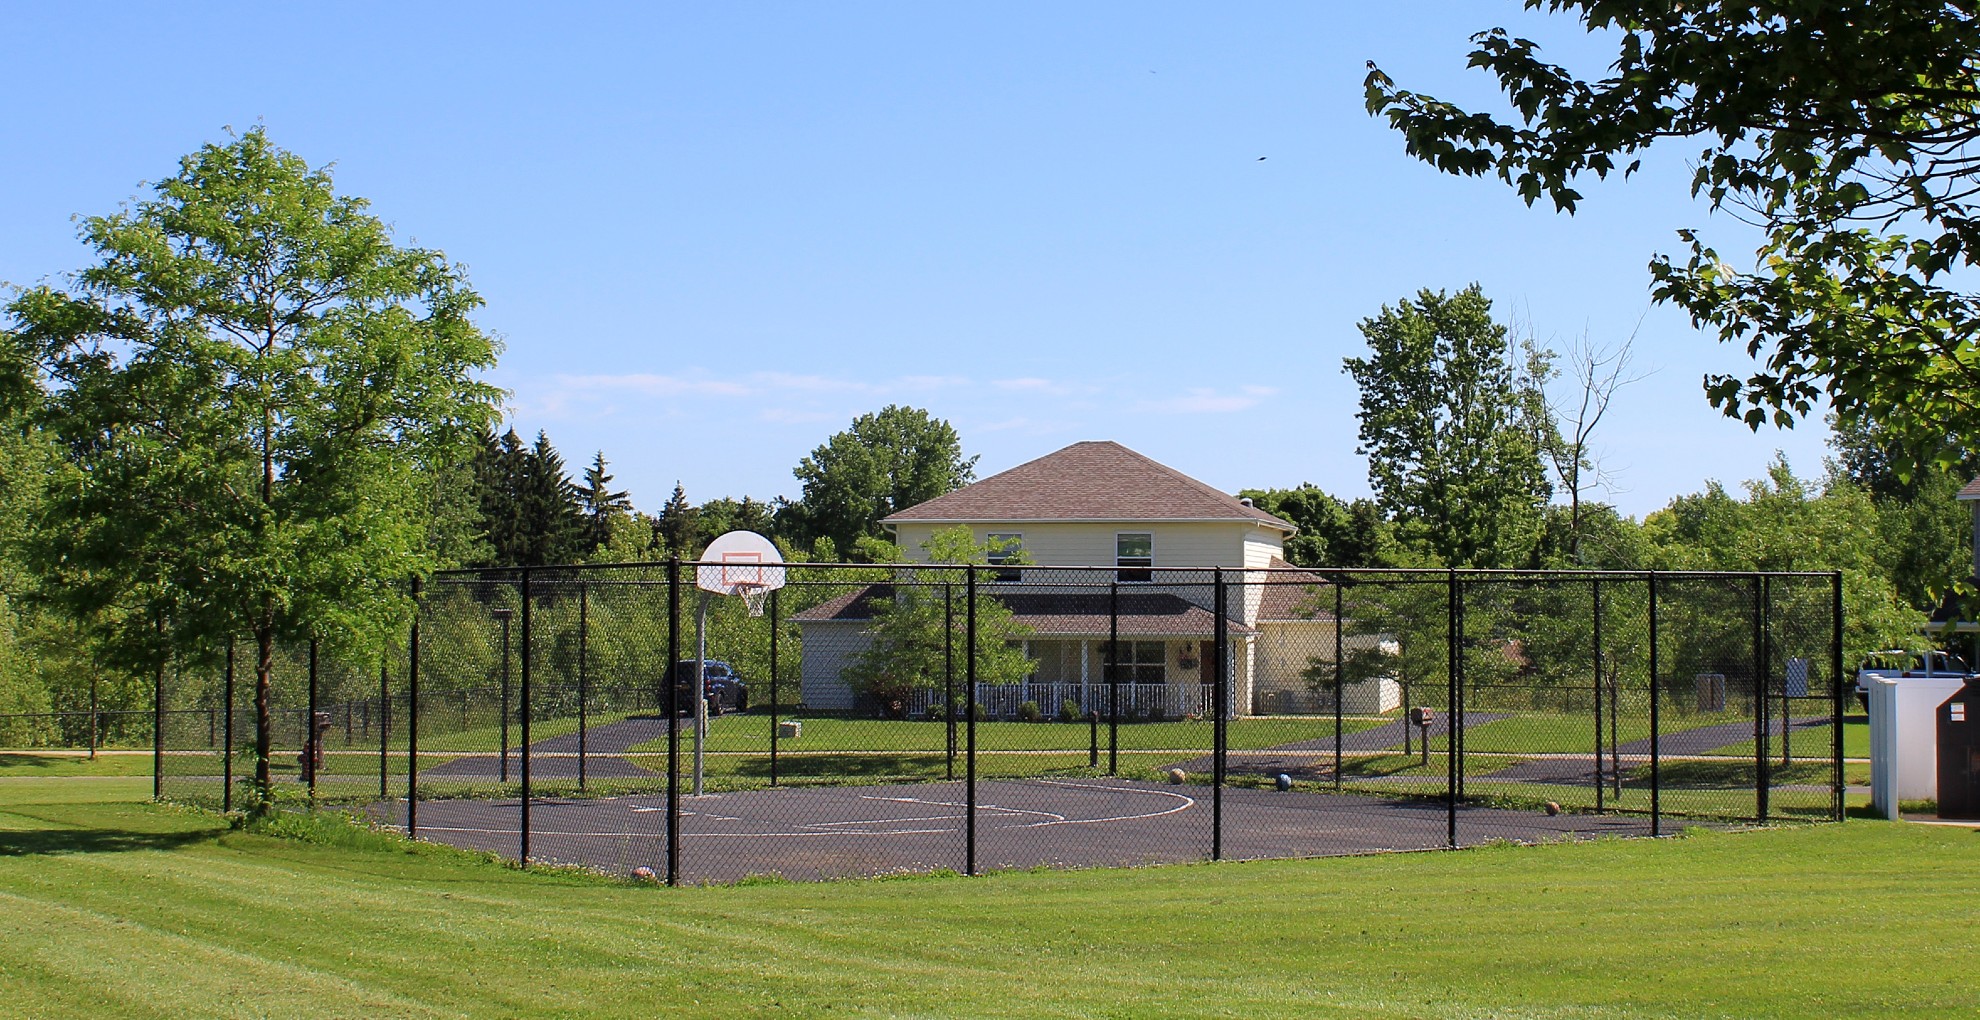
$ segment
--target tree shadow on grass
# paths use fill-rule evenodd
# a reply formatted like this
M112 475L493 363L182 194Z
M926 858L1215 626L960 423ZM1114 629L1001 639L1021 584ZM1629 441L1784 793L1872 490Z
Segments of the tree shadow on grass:
M15 752L0 753L0 776L12 771L29 771L51 769L58 765L77 760L67 757Z
M165 832L151 832L111 829L48 829L0 830L0 858L41 855L113 853L150 850L168 850L214 838L213 830L196 830Z

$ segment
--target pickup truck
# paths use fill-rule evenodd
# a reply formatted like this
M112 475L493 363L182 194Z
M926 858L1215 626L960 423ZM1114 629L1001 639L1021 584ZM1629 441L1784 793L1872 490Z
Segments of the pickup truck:
M1965 661L1959 656L1940 651L1911 652L1900 650L1871 652L1857 672L1856 692L1860 704L1867 709L1870 680L1878 678L1893 679L1948 677L1968 679L1974 675Z

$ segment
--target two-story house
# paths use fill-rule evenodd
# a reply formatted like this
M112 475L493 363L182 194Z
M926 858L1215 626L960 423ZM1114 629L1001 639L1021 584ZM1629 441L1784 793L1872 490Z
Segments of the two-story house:
M1022 553L1029 565L980 573L981 581L1029 633L1022 644L1035 669L1024 691L978 693L995 714L1008 714L1011 697L1037 701L1049 711L1069 699L1088 709L1102 708L1109 646L1117 639L1118 682L1129 687L1130 711L1170 716L1203 711L1215 674L1216 595L1213 568L1224 568L1226 633L1234 714L1296 708L1312 694L1301 672L1334 647L1335 619L1316 594L1321 578L1289 570L1281 554L1294 525L1116 443L1091 440L1073 445L887 517L883 522L909 559L926 559L923 546L938 531L966 525L976 542ZM875 602L894 597L890 586L874 584L794 615L803 632L802 697L812 709L852 709L860 701L840 673L867 646ZM1350 704L1365 712L1392 709L1393 684L1375 683L1366 691L1348 691Z

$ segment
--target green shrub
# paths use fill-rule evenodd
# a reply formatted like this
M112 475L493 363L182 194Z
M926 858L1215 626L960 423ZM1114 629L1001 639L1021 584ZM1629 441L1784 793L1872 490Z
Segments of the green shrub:
M1017 711L1018 719L1025 722L1037 722L1043 718L1043 713L1037 702L1028 700L1020 704Z
M1063 701L1059 709L1058 716L1059 721L1070 723L1080 721L1083 715L1077 702L1069 698Z

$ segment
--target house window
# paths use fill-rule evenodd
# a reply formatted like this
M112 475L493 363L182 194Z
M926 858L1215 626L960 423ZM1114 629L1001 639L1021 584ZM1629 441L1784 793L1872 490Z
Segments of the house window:
M1152 533L1118 533L1117 538L1117 581L1143 583L1152 581L1153 547Z
M1022 535L1018 533L989 533L987 559L990 566L998 568L990 571L990 579L995 582L1018 582L1022 580L1022 571L1015 566L1005 567L1004 564L1022 558Z
M1123 683L1139 683L1160 684L1166 682L1167 645L1159 641L1149 642L1122 642L1118 646L1103 642L1104 661L1116 664L1119 681Z

